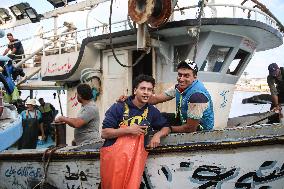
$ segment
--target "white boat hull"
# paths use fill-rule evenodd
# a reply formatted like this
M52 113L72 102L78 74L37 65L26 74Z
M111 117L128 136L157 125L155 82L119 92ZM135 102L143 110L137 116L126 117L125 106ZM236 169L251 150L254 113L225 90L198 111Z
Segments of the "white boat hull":
M284 140L284 126L278 125L267 125L262 126L239 128L200 133L178 134L170 136L163 141L161 147L151 150L148 159L143 177L143 181L141 185L145 188L177 189L178 188L245 188L282 188L284 183L284 152L283 148ZM45 164L42 162L43 150L35 150L7 151L0 153L0 188L5 189L32 188L41 181L45 173L44 168L48 165L45 182L46 186L50 188L63 188L72 189L99 188L100 180L100 176L99 153L98 149L88 146L68 147L60 149L52 154L46 153ZM48 159L51 154L50 161Z

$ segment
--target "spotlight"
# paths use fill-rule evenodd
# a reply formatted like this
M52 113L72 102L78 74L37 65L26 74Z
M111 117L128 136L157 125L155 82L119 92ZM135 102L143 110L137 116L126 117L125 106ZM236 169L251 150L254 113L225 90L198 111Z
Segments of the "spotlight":
M44 17L41 15L37 14L36 10L34 8L30 7L29 7L25 9L25 12L27 16L28 16L32 23L39 22L41 17Z
M17 20L19 20L23 19L27 17L25 10L25 9L30 7L31 6L27 3L21 3L19 4L14 5L10 7L9 7L11 11L15 16Z
M8 10L4 8L0 8L0 22L1 20L5 22L9 20L11 20L12 17L10 16Z
M74 1L76 0L46 0L49 2L56 8L61 7L66 5L70 2Z

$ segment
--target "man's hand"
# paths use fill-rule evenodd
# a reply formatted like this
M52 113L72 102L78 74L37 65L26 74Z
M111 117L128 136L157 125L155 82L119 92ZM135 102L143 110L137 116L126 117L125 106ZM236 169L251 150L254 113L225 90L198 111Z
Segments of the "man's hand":
M147 147L154 148L158 147L160 144L160 138L161 138L159 134L157 132L152 138Z
M64 116L60 116L58 117L53 121L56 123L65 122L64 119L65 121L65 117Z
M145 132L148 126L140 126L136 124L134 124L126 128L128 132L128 134L134 135L138 135L145 134Z
M271 111L272 111L276 113L280 113L281 111L281 106L279 105L275 106Z
M128 97L129 96L122 95L115 101L120 102L124 102Z

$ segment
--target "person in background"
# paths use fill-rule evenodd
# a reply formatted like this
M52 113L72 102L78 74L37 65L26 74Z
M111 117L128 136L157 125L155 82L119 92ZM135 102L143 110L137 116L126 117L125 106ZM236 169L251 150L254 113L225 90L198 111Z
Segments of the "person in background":
M56 115L56 111L53 105L49 103L46 103L43 98L39 98L39 102L40 104L39 109L42 114L42 118L44 129L46 136L46 140L51 134L53 137L51 138L54 138L55 130L54 132L54 128L52 128L51 123L53 122Z
M268 66L269 74L267 77L267 82L270 89L271 97L272 101L271 108L269 108L273 111L280 111L281 109L281 103L284 103L284 69L283 67L279 67L276 63L272 63ZM275 123L280 121L279 118L279 114L275 114L274 116L269 117L269 119L268 123Z
M43 141L45 139L45 135L42 122L42 116L40 111L35 109L36 104L36 100L34 99L30 99L26 101L27 110L22 111L20 115L21 115L22 119L23 133L21 137L18 142L18 149L36 149L38 137L39 129L40 129L42 136Z
M160 142L160 138L166 136L170 131L169 127L167 127L167 121L153 105L148 104L149 99L153 93L155 81L151 76L143 75L139 75L134 82L134 95L129 97L125 102L118 102L114 104L107 110L103 123L101 136L105 141L100 151L100 163L102 188L106 189L129 188L138 189L140 185L143 172L148 154L145 150L144 137L146 131L145 130L150 127L156 130L162 129L158 134L155 134L149 143L149 147L153 148L158 146Z
M76 118L71 118L64 116L60 116L55 119L55 122L62 122L67 124L71 127L75 128L74 135L74 140L76 145L80 145L84 143L96 142L101 140L99 133L99 127L100 123L99 118L99 111L95 104L93 100L92 90L90 86L87 84L79 84L77 88L77 98L78 102L82 104L82 106Z
M13 33L7 33L7 37L9 41L8 48L4 51L3 55L4 57L7 53L8 55L9 57L17 62L19 62L22 58L24 55L24 49L22 44L20 40L14 38L12 34ZM8 54L9 52L10 51L11 51L10 54Z

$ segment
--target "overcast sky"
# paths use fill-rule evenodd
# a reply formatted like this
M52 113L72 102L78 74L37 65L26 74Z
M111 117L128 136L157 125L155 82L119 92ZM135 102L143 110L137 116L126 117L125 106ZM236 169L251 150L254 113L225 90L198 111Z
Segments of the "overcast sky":
M245 71L249 73L249 77L265 77L268 73L267 67L271 62L275 62L284 67L284 45L274 49L255 53L255 54ZM50 19L44 23L29 24L29 26L22 26L19 28L12 29L5 32L12 32L17 38L22 39L35 34L37 29L41 26L44 28L44 31L49 30L53 28L53 24L52 19ZM4 7L6 8L12 5L22 2L27 2L36 9L38 13L43 13L48 11L53 10L53 6L49 2L45 0L27 0L23 1L17 0L0 0L0 7ZM265 4L270 11L284 24L284 0L258 0L262 3ZM86 22L85 17L87 15L87 11L84 12L68 14L63 16L58 19L59 27L65 21L70 21L74 22L76 26L80 25L82 27L86 26ZM98 23L96 20L97 19L102 22L108 23L109 6L101 6L95 9L95 14L93 10L88 24L89 26ZM120 17L125 18L126 11L122 11L120 8L122 4L123 5L127 4L127 0L115 0L116 4L114 6L115 9L113 13L113 22L121 19ZM7 40L5 37L0 40L0 45L6 44ZM28 48L34 46L35 42L34 41L27 44ZM224 1L232 3L232 0L215 0L216 2L220 2ZM179 4L182 4L183 0L179 0ZM241 0L235 0L233 2L235 3ZM3 50L3 48L0 48L0 54ZM123 16L119 16L123 12L124 12ZM192 0L195 2L198 0Z

